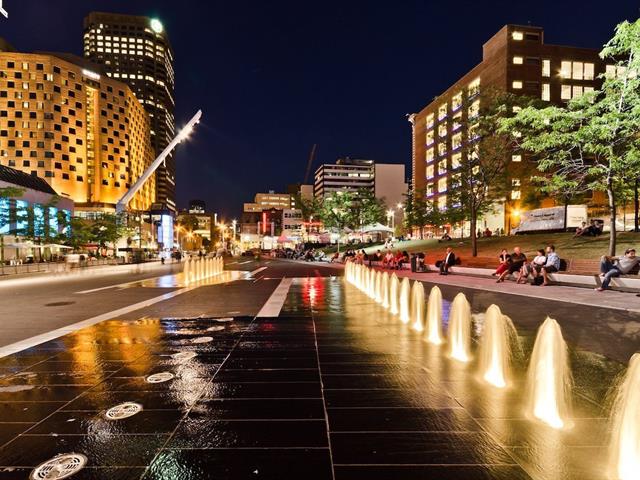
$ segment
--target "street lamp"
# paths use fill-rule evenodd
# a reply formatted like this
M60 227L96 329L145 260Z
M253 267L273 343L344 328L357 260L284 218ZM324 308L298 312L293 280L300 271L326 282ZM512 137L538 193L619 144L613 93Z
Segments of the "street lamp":
M394 210L391 209L387 211L387 215L388 223L391 222L391 228L395 230L395 214Z
M233 236L233 240L235 243L236 239L236 233L237 221L235 218L234 220L232 220Z

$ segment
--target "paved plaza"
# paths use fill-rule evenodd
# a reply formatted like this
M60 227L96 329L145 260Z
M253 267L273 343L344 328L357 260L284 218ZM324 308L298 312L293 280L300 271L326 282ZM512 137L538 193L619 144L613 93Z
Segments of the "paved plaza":
M76 454L67 462L85 466L72 476L79 479L259 479L416 480L421 479L588 480L605 478L608 414L605 395L637 341L638 313L443 284L445 328L450 301L459 291L466 294L476 314L496 302L515 323L522 348L513 385L501 391L478 381L476 360L465 364L447 357L445 345L434 346L351 284L344 283L340 270L321 265L274 261L255 262L235 259L227 264L227 281L193 286L178 295L127 312L117 300L123 294L125 304L185 290L175 272L122 287L100 289L101 297L124 313L71 331L57 330L61 335L0 358L0 479L28 478L37 466L61 454ZM559 432L524 416L524 374L535 331L547 314L556 316L570 345L571 364L575 380L573 427ZM101 304L94 310L72 306L68 325L109 313ZM58 329L66 308L60 306L54 322L30 320L37 339L49 325ZM69 301L98 293L67 292ZM33 337L16 338L20 346L31 345ZM474 331L481 329L482 316L475 316ZM438 276L426 276L427 292ZM275 292L284 284L288 288L280 300Z

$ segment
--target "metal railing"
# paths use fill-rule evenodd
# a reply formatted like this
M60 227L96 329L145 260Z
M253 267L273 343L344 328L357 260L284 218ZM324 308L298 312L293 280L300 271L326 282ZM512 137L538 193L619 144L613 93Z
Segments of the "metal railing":
M27 263L12 265L0 265L0 276L9 275L16 275L36 273L62 273L80 269L85 269L102 266L106 266L125 265L127 262L121 256L116 258L83 260L74 263L70 262L51 262ZM158 260L147 260L153 262Z

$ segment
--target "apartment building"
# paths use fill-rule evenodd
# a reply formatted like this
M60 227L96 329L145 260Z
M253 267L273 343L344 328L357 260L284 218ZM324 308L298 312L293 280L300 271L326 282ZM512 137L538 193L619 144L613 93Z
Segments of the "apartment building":
M424 190L428 198L435 200L442 209L446 207L451 175L455 173L462 158L462 142L466 141L460 130L460 123L470 123L478 113L480 107L479 100L481 89L490 87L520 95L538 98L556 104L563 104L600 86L599 75L604 74L615 74L615 67L606 64L599 58L597 49L545 44L543 28L532 26L506 25L483 45L482 61L419 112L409 116L412 127L412 180L415 190ZM521 151L514 150L510 155L509 182L511 186L510 193L503 203L496 205L496 212L483 220L482 228L488 227L492 229L502 228L508 231L517 223L519 214L524 207L522 201L533 186L529 182L534 160ZM553 199L546 199L542 206L553 206Z

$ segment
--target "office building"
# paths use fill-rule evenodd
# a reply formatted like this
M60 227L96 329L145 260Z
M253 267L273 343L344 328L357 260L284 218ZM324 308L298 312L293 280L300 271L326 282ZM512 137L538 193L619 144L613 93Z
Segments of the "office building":
M296 208L295 199L290 193L276 193L271 189L268 193L257 193L254 198L254 202L248 203L244 203L243 210L245 212L262 212L262 211L274 208L280 210L291 208Z
M404 195L407 190L404 164L387 164L377 163L371 160L352 159L348 158L338 159L335 164L322 164L315 173L314 195L318 198L323 198L335 192L348 191L355 193L361 190L369 190L378 198L384 201L388 207L404 201Z
M174 55L166 32L160 20L139 16L92 12L84 19L84 56L94 62L101 65L108 76L128 84L137 98L149 114L151 123L151 141L156 153L160 154L175 136ZM156 170L156 202L164 204L169 211L176 212L175 193L176 172L173 154Z
M460 129L459 119L471 119L478 114L480 106L478 97L482 89L490 88L541 99L558 105L592 91L600 85L599 75L612 72L612 66L608 66L598 57L598 50L593 49L545 44L543 28L532 26L506 25L484 44L482 61L419 112L409 117L412 127L412 183L416 191L424 191L428 199L432 199L442 208L446 208L450 177L458 167L462 158L461 147L465 139ZM494 213L486 216L480 223L479 227L494 230L502 227L507 232L517 224L519 212L524 208L522 201L533 187L529 180L536 164L522 151L515 150L510 153L508 181L512 188L505 201L496 206ZM543 206L553 202L550 198Z
M42 178L62 197L73 201L77 212L81 214L97 211L113 211L116 204L153 161L154 152L150 142L149 117L127 85L104 75L100 68L81 58L65 54L0 52L0 164ZM154 200L155 179L150 178L128 205L133 210L147 210Z

